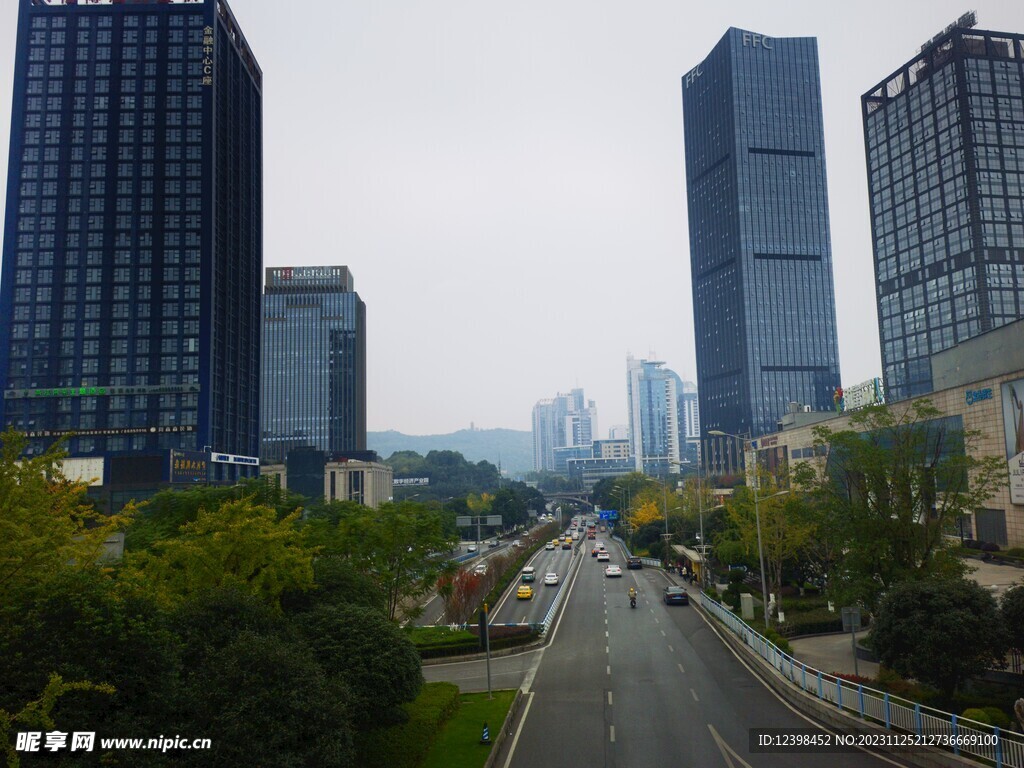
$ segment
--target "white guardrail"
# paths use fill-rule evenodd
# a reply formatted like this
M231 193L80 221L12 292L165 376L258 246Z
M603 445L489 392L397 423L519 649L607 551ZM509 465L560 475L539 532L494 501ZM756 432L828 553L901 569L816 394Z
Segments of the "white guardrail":
M570 580L570 572L575 568L578 572L579 562L583 561L579 545L581 542L574 542L573 551L573 561L570 566L569 570L559 585L554 599L542 622L539 634L543 637L548 632L567 591Z
M721 621L785 680L822 700L835 705L840 711L853 714L883 726L887 729L935 739L936 745L944 744L955 754L990 762L998 768L1024 768L1024 734L969 720L854 683L810 667L782 651L725 607L702 592L700 596L701 606Z

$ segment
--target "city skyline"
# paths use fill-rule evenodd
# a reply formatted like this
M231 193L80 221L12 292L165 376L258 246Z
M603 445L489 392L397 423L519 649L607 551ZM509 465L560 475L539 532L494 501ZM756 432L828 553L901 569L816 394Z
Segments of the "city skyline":
M234 0L233 9L264 72L264 267L345 263L360 276L362 294L374 297L368 318L368 429L422 434L453 431L470 425L528 430L530 409L538 397L576 381L601 406L603 424L626 422L620 362L625 354L662 359L685 379L696 379L690 294L679 80L731 26L780 37L817 36L822 76L826 156L837 295L839 350L844 386L881 375L860 97L967 8L952 2L825 8L805 2L781 10L747 2L696 10L658 3L640 9L597 3L521 7L513 15L460 3L375 9L311 2L302 6L318 23L282 27L279 6L254 0ZM17 4L7 3L0 12L0 143L8 145ZM977 3L980 30L1024 31L1024 14L1011 2ZM508 263L528 277L513 284L498 266ZM603 319L599 335L582 332L595 316Z

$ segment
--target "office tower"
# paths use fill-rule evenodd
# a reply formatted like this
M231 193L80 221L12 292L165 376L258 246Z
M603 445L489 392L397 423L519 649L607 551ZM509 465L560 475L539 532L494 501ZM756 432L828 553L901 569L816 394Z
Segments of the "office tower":
M701 429L758 435L771 431L791 400L806 403L821 411L832 408L834 389L840 385L817 47L814 38L775 38L730 27L710 55L682 78L688 218Z
M1024 55L1024 35L973 30L974 15L969 13L924 45L917 55L862 96L883 375L887 400L894 401L933 391L930 356L1024 316L1024 97L1021 60Z
M283 462L291 448L312 447L331 455L366 450L366 346L365 305L354 291L354 280L346 266L267 268L263 302L262 417L261 458L269 462Z
M658 361L638 360L628 355L627 360L627 387L630 451L633 458L635 471L662 476L679 471L680 452L679 448L678 395L679 378L673 371L663 368L664 362Z
M696 465L700 439L700 426L698 392L696 384L688 381L677 381L679 428L679 440L681 459Z
M0 379L5 390L0 421L30 434L29 452L38 453L58 436L76 433L67 446L71 456L101 461L105 483L167 479L171 451L204 451L213 458L207 479L227 480L258 469L259 427L260 285L262 263L262 73L226 1L19 0L10 158L0 291ZM150 460L144 473L124 462L118 471L116 456Z
M535 404L532 416L532 429L534 449L534 471L558 471L564 467L564 461L556 461L554 450L558 448L588 446L592 444L597 427L597 410L595 402L585 400L583 388L575 388L567 394L560 393L554 398L542 399Z

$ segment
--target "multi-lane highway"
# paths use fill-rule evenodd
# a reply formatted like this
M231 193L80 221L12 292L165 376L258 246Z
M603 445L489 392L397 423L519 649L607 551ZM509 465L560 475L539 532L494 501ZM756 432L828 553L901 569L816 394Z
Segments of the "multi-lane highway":
M575 578L568 583L564 608L547 647L491 661L492 688L521 687L525 694L520 716L500 765L522 768L553 765L584 768L653 765L688 766L721 766L728 768L801 765L822 767L903 765L894 759L865 754L776 754L750 753L750 728L808 729L814 725L779 699L745 666L749 664L723 644L712 625L694 606L666 606L660 597L668 579L658 569L626 570L621 550L609 542L613 562L623 566L623 578L605 578L604 564L589 556L591 542L584 541ZM485 690L487 686L483 662L467 662L424 667L427 680L451 680L465 690ZM569 571L570 552L542 553L562 576ZM626 592L631 584L641 592L637 609L630 609Z

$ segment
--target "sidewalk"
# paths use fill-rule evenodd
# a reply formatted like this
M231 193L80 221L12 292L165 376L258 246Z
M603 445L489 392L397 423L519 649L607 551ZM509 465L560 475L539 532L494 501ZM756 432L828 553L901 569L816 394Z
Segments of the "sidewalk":
M838 634L790 640L794 657L824 672L854 673L854 658L849 634ZM967 561L969 569L968 576L987 589L998 600L1010 586L1024 583L1024 569L1009 565L997 564L971 559ZM859 675L867 677L876 677L878 670L878 663L858 660ZM858 640L867 635L866 630L857 634Z

